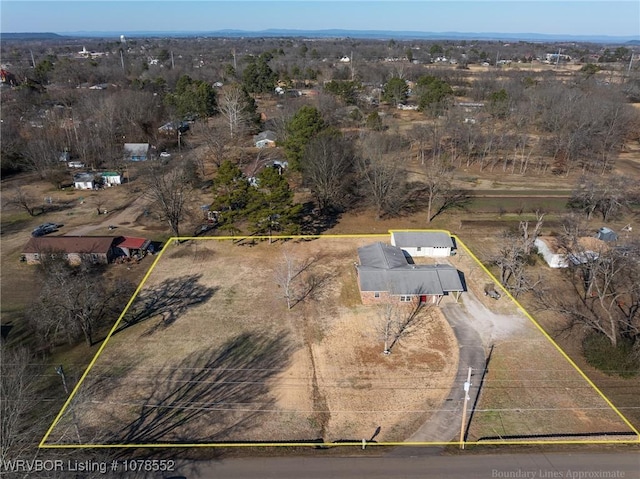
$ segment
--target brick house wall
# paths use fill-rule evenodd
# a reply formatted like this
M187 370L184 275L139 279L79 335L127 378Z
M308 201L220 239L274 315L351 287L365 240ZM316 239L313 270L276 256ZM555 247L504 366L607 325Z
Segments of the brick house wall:
M411 301L401 301L402 297L398 295L392 295L385 291L378 292L360 291L361 298L363 305L370 305L394 303L395 304L404 304L416 306L420 300L420 295L411 296ZM426 304L438 304L440 296L436 295L421 295L426 297Z

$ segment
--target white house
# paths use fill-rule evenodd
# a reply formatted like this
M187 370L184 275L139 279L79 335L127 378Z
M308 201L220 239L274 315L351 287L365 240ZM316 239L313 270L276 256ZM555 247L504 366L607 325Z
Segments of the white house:
M451 256L452 251L455 247L452 238L448 233L436 231L417 231L391 231L391 244L402 249L406 253L413 257L446 257Z
M260 148L271 147L275 146L276 140L276 133L270 130L266 130L257 135L253 136L255 147Z
M116 172L102 172L101 175L104 185L108 187L121 184L121 177L120 173Z
M74 175L73 181L74 179L74 187L77 189L94 189L95 185L95 178L93 174L89 173L82 173Z

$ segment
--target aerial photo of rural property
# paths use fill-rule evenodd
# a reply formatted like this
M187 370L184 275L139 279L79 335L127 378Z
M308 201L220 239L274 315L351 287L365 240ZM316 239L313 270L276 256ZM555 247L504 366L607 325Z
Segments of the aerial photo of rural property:
M0 346L0 476L9 478L420 477L640 477L640 30L638 2L555 2L556 14L566 25L540 23L552 2L376 2L288 2L155 2L6 2L2 2L1 59ZM615 11L627 13L615 29L605 21ZM403 22L390 19L399 8L409 17Z

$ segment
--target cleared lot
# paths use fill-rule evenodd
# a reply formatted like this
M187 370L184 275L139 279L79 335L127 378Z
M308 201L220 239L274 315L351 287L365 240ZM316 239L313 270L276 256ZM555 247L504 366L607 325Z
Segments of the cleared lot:
M449 400L458 368L458 347L451 329L438 308L424 310L425 322L419 333L404 339L391 355L382 355L382 342L375 326L380 314L376 308L361 306L353 265L359 246L389 237L377 237L304 240L236 244L227 240L203 240L168 247L64 414L46 443L75 443L73 412L84 444L202 444L240 442L306 442L375 439L380 442L404 441L441 410L461 406ZM490 361L486 373L474 375L474 383L482 378L482 391L471 415L468 441L637 439L629 425L506 296L497 301L482 294L488 278L482 268L462 249L450 260L463 272L470 291L458 305L446 298L446 308L463 317L477 330ZM288 310L282 280L285 256L305 269L292 279L293 307Z
M124 443L264 441L358 440L371 438L379 427L378 441L402 441L437 409L449 390L457 367L457 349L453 335L438 309L424 309L425 324L418 333L405 339L386 357L375 324L379 317L375 308L361 306L353 266L359 246L381 238L353 238L236 245L229 241L206 240L168 247L132 305L120 329L110 340L91 370L68 411L49 437L48 442L76 442L71 411L75 412L84 443ZM284 250L289 257L308 266L296 277L293 288L305 296L289 310L276 276L284 264Z

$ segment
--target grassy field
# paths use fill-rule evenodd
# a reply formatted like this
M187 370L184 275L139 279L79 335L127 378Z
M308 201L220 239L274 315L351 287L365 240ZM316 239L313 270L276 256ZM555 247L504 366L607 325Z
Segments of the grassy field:
M167 247L115 334L111 338L48 439L48 443L73 443L74 414L86 444L113 443L117 444L261 442L358 441L379 429L378 442L402 441L445 404L457 367L457 347L451 330L436 307L428 311L429 317L420 333L405 340L391 356L381 355L381 344L373 326L378 311L360 304L353 265L358 246L371 242L373 238L344 238L270 244L204 240ZM509 333L494 340L480 399L473 414L468 437L469 441L578 437L583 438L630 434L631 430L620 417L532 323L520 316L517 324L502 326ZM285 251L293 259L309 263L300 277L302 284L317 286L289 311L276 278ZM480 293L488 277L462 250L452 260L464 272L470 290L492 310L508 319L520 314L510 301L491 302Z
M457 368L457 349L452 331L436 309L424 309L424 324L419 333L402 341L392 355L385 356L375 328L378 310L360 305L353 264L357 257L357 247L374 240L368 239L333 239L280 243L234 244L229 241L201 241L169 246L127 314L126 321L109 340L60 423L53 430L48 443L73 443L73 413L87 443L205 443L239 441L331 441L371 437L379 427L378 441L401 441L436 410L449 390ZM305 298L289 310L274 275L282 265L283 251L300 261L309 262L295 287L305 291Z

